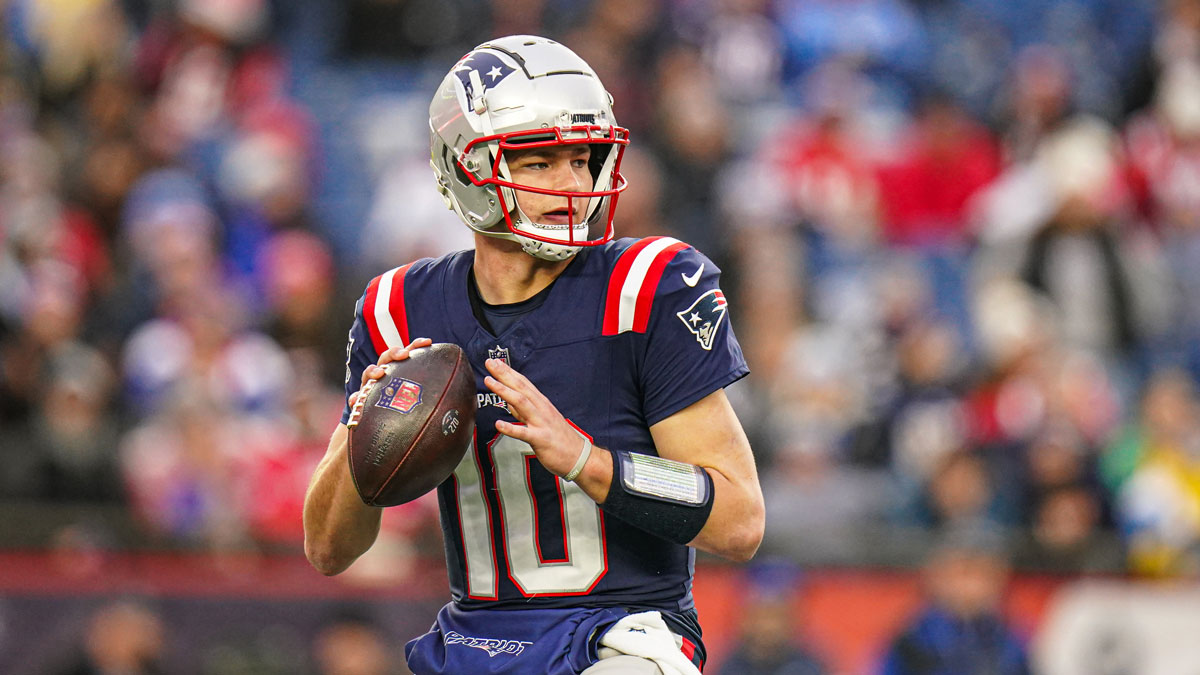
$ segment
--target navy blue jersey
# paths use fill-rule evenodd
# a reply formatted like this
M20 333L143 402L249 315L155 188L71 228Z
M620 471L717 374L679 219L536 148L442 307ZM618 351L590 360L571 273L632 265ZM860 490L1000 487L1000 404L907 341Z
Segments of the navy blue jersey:
M578 253L555 282L543 304L494 336L474 316L467 287L474 252L461 252L400 267L374 279L358 304L348 347L346 396L358 388L362 372L384 349L425 337L462 346L475 372L478 405L474 443L453 475L437 489L453 599L462 608L622 607L684 613L692 609L691 585L694 556L692 549L658 538L605 513L576 485L556 477L541 466L529 445L495 431L496 420L515 422L502 400L483 385L486 358L502 358L531 381L577 429L600 447L656 454L649 427L747 374L748 369L731 327L717 267L698 251L669 237L624 239Z

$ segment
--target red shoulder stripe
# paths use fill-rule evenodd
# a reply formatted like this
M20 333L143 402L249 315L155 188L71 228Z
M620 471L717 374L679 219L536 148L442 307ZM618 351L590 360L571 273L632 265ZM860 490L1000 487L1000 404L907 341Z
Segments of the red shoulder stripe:
M608 285L602 335L614 335L629 331L646 332L654 297L666 265L688 245L673 238L660 236L643 239L623 253L615 266Z
M635 243L622 253L618 259L610 277L606 299L602 335L616 335L619 331L619 319L622 290L629 272L638 253L660 237L656 236L642 239Z
M639 291L633 321L633 331L642 333L646 332L655 295L664 270L668 263L674 258L677 253L689 245L682 242L676 242L665 249L654 258Z
M388 349L380 333L375 317L375 308L378 292L378 288L381 277L377 276L370 281L366 290L363 307L363 317L377 355Z
M369 282L364 302L363 313L372 341L377 353L381 353L391 347L406 345L410 342L404 298L404 278L411 264L390 270Z

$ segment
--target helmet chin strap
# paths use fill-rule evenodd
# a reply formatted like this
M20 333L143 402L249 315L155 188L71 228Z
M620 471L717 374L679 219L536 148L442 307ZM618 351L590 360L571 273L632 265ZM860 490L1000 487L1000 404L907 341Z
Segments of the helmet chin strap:
M520 234L520 227L526 226L532 229L539 229L522 211L519 206L514 206L515 216L514 221L515 237L521 245L524 252L540 259L551 261L560 261L568 259L577 253L582 247L563 244L554 244L541 241ZM586 237L586 226L583 231Z
M573 256L582 248L577 246L566 246L537 241L521 235L516 235L521 244L523 252L540 259L550 261L563 261Z

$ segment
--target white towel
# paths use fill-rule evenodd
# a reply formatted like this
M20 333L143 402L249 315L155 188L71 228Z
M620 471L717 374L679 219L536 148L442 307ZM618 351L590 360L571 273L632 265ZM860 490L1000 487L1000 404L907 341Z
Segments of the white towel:
M644 658L653 661L665 675L700 675L700 671L680 650L680 643L677 638L668 628L658 611L649 611L627 616L616 623L599 640L598 656L602 659L622 654Z

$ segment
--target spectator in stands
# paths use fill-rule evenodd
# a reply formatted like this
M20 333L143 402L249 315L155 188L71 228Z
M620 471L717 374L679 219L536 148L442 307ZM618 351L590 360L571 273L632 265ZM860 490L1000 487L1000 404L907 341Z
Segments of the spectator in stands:
M1128 254L1121 244L1122 232L1117 221L1122 189L1118 173L1115 138L1106 126L1095 120L1079 120L1043 142L1043 158L1055 180L1055 213L1036 230L1027 246L1021 278L1056 305L1062 334L1067 344L1109 355L1129 354L1144 336L1144 326L1138 314L1136 291Z
M1172 65L1160 78L1153 106L1149 110L1134 117L1127 125L1125 135L1136 189L1143 215L1161 236L1171 275L1174 281L1176 303L1167 347L1178 354L1195 375L1200 373L1200 286L1200 177L1200 56ZM1194 3L1197 8L1200 17L1200 3Z
M0 332L5 338L0 344L0 427L12 427L30 419L38 404L40 388L49 374L49 363L55 354L66 350L80 338L85 289L78 274L70 267L52 258L39 260L29 269L15 290L20 293L18 323L9 331Z
M1124 431L1102 459L1105 479L1115 496L1116 517L1129 551L1131 569L1153 575L1195 575L1200 572L1200 456L1200 405L1195 382L1186 372L1175 369L1164 369L1151 376L1141 401L1141 413L1138 421Z
M920 104L916 117L900 139L899 156L882 166L879 176L883 231L888 241L893 244L947 249L961 246L968 241L967 210L970 201L979 190L992 182L999 173L1000 159L997 144L987 129L973 120L959 104L945 94L931 94Z
M939 417L947 421L952 443L961 441L963 435L961 403L967 360L959 331L947 321L913 316L905 318L894 315L890 319L897 322L888 332L894 332L894 350L897 369L894 386L878 387L874 409L878 411L856 434L852 457L856 462L876 466L886 466L895 461L901 473L925 473L914 464L926 464L925 455L938 452L942 446L930 443L928 435L914 444L902 445L908 439L906 427L922 418L929 420Z
M798 556L814 564L842 564L871 557L871 549L878 551L883 545L868 534L877 531L882 518L895 509L895 486L886 469L863 467L842 461L837 440L818 429L805 429L804 423L797 423L776 431L777 454L772 458L771 471L764 471L763 490L767 508L767 537L774 541L780 552Z
M163 655L165 626L158 614L140 602L121 600L102 606L91 616L75 661L68 666L52 671L57 675L162 675L166 673L160 662Z
M1023 498L1023 514L1025 522L1032 522L1032 515L1048 494L1060 489L1075 486L1086 487L1090 483L1098 483L1097 453L1094 448L1088 446L1082 436L1066 425L1044 429L1033 440L1025 453L1022 480L1026 493Z
M263 446L270 447L279 442L280 434L271 424L238 415L195 383L185 382L172 393L163 410L127 434L121 445L121 464L133 506L150 531L173 539L224 550L248 544L248 511L258 488L249 481L257 477L250 470Z
M730 655L717 665L715 675L822 675L829 672L819 657L801 643L798 635L801 631L794 610L797 595L802 592L803 581L799 572L788 563L766 561L753 565L746 574L748 588L744 596L738 642L732 646Z
M1044 493L1034 507L1030 532L1016 556L1016 563L1024 569L1069 574L1096 572L1110 573L1119 572L1123 567L1122 549L1115 537L1101 530L1102 520L1102 507L1100 498L1090 486L1083 484L1067 484L1052 489Z
M278 98L286 81L285 61L268 39L272 18L268 1L259 0L230 3L208 0L181 0L170 11L157 13L138 41L135 58L135 71L143 88L151 94L141 138L159 162L171 163L190 152L197 156L200 147L216 138L225 124L258 104Z
M256 266L261 270L260 280L265 298L263 325L265 333L283 349L294 365L302 360L310 363L320 382L337 388L344 380L344 345L346 338L342 317L335 311L336 271L329 247L317 236L308 232L288 231L273 235L263 246Z
M279 412L284 404L283 392L287 391L289 366L285 352L270 338L255 330L248 329L243 297L211 280L214 286L191 288L177 296L178 305L162 317L146 322L133 333L126 344L123 367L127 398L137 413L146 415L160 408L163 401L180 389L201 389L221 405L241 414Z
M315 150L314 123L305 109L287 100L269 100L255 103L237 118L237 129L223 146L220 164L215 176L224 219L225 233L222 251L234 273L251 281L261 294L265 271L258 266L270 241L277 234L300 231L313 231L317 224L311 210L310 196L314 189L316 171L312 161Z
M322 626L313 642L314 675L391 675L397 672L399 658L392 650L393 641L388 639L382 626L365 611L354 609L345 609L333 616Z
M662 173L661 208L663 213L684 240L705 251L720 265L727 261L729 244L722 229L716 226L716 182L721 168L730 156L731 140L727 130L732 124L728 108L717 94L714 76L700 54L692 48L680 46L667 50L660 58L655 86L657 93L654 123L655 150L661 156L670 158L670 170ZM687 109L688 114L678 114Z
M0 431L0 454L7 468L5 480L11 490L7 494L50 500L62 503L114 503L123 501L123 491L116 459L118 428L112 413L115 378L103 355L81 343L73 343L59 349L47 362L29 425L18 425L15 436ZM33 467L28 475L19 469L24 465Z
M927 604L889 645L881 672L886 675L1027 675L1030 671L1025 647L1005 621L1002 612L1002 603L1009 573L1006 543L997 532L970 523L948 529L925 565L924 576Z
M1074 111L1073 94L1070 68L1063 53L1057 48L1043 44L1036 44L1025 48L1017 55L1012 64L1007 91L1000 97L1003 107L1000 122L1003 132L1004 151L1009 162L1016 163L1030 161L1045 137L1063 125Z
M930 476L919 495L915 510L916 522L924 527L933 529L959 527L965 523L984 522L996 526L1013 524L1015 518L1013 509L997 485L997 479L982 456L969 447L951 451L936 459Z

